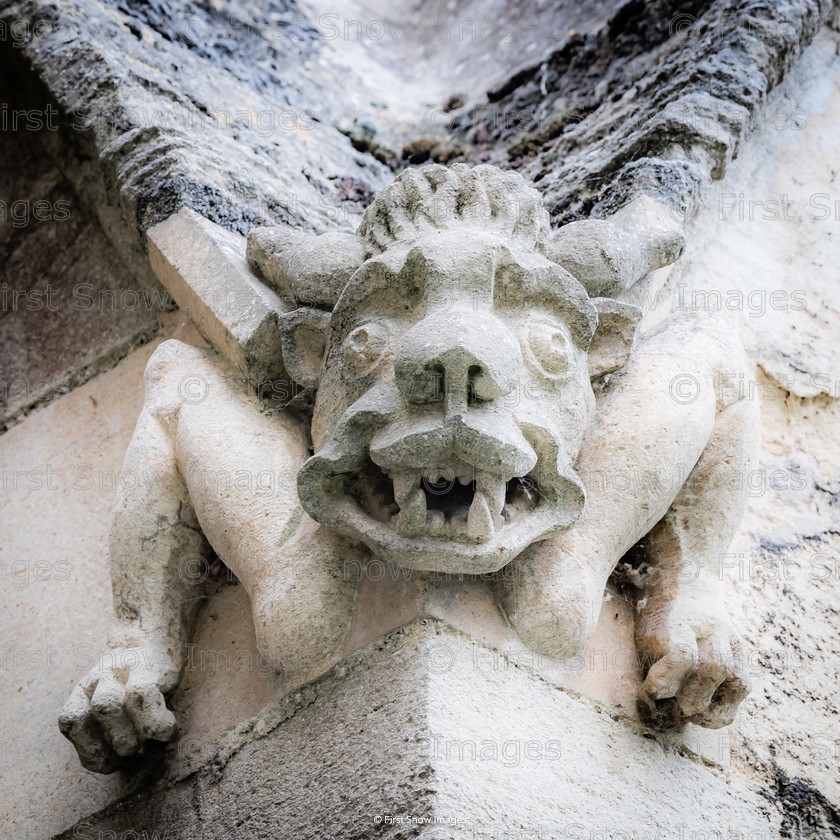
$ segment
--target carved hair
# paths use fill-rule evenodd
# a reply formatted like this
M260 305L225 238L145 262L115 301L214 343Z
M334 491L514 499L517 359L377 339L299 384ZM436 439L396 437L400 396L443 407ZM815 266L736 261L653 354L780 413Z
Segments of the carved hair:
M521 175L486 165L471 167L465 164L456 164L450 168L438 165L406 170L391 185L379 191L365 213L358 232L374 253L381 253L394 243L412 241L432 231L459 226L476 227L505 239L516 240L529 249L541 249L550 234L550 220L539 193L525 182Z

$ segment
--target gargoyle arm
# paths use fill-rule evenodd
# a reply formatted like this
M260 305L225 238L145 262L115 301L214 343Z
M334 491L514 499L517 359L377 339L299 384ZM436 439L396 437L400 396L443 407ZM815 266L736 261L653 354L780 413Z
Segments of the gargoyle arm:
M185 646L204 588L209 552L191 506L186 487L176 466L172 429L177 413L175 398L161 381L155 363L150 363L146 376L146 402L127 452L111 529L111 564L115 617L106 653L75 688L59 717L61 731L73 742L85 767L98 772L112 772L125 758L142 752L146 740L168 741L176 730L175 718L165 704L165 696L177 686L184 661Z

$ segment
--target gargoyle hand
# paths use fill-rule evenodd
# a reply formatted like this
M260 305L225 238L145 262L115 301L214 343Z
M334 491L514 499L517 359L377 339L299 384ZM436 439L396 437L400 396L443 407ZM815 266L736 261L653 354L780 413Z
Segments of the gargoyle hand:
M719 581L702 571L698 579L688 584L658 587L641 602L636 628L636 643L642 661L650 664L643 686L640 705L654 726L668 726L688 722L711 728L720 728L732 722L739 704L750 691L750 680L745 659L745 643L733 625L724 605Z
M174 657L164 644L152 639L144 639L134 643L113 647L105 652L97 663L77 685L60 714L59 725L62 732L76 747L81 762L87 769L102 773L114 772L128 758L140 755L150 741L167 742L175 736L177 729L174 715L166 706L165 695L177 685L180 675L180 668Z

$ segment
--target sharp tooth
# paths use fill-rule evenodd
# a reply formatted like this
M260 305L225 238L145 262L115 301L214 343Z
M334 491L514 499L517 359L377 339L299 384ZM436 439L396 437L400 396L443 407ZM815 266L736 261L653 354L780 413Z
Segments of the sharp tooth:
M494 519L494 525L496 530L500 529L504 526L505 522L505 518L501 515L497 515Z
M493 516L500 514L504 505L505 501L506 486L505 482L486 473L480 473L477 477L477 493L481 493L485 496L490 511Z
M457 478L461 485L467 485L473 482L475 478L474 470L469 464L460 464L457 469Z
M401 507L400 511L395 519L398 532L404 536L415 536L426 525L426 498L423 489L416 489Z
M468 520L469 512L469 508L465 506L453 513L446 523L446 528L448 536L463 536Z
M443 536L445 531L445 516L444 511L432 510L427 512L426 519L426 527L430 535L436 537Z
M419 479L416 473L406 472L395 473L393 477L394 497L397 504L402 508L412 494L419 486Z
M480 492L476 492L472 504L469 509L467 527L467 533L470 538L481 541L485 541L491 538L494 532L493 516L491 515L487 500L484 494Z

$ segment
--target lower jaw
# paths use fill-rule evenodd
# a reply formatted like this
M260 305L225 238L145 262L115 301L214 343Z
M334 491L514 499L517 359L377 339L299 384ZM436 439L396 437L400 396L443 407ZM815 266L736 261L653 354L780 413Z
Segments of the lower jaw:
M567 528L573 523L548 525L545 521L526 521L536 518L536 513L502 529L492 539L480 544L471 544L420 536L414 538L402 537L387 526L370 518L357 509L352 512L345 510L337 522L340 531L363 542L380 558L395 566L416 571L478 575L498 572L531 544Z

